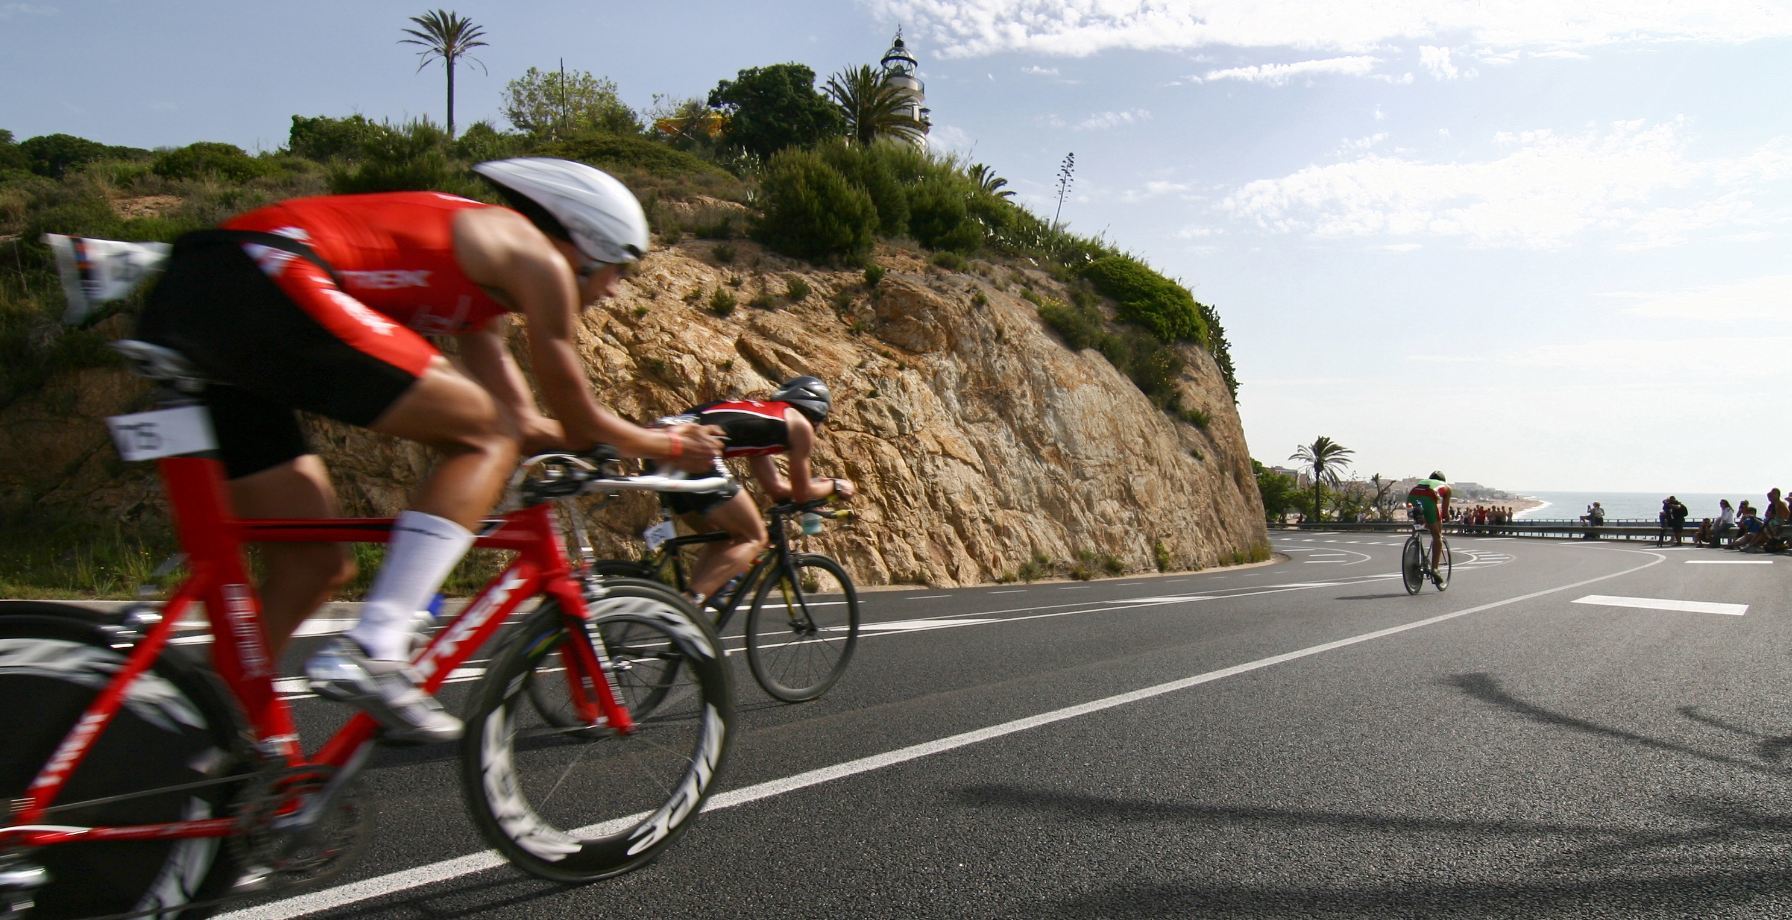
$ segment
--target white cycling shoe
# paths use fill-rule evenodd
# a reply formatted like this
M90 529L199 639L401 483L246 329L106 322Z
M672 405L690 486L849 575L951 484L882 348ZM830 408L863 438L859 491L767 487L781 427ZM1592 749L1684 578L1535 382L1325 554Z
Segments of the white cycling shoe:
M447 713L438 700L421 690L419 677L406 662L371 659L355 641L345 636L338 636L307 660L305 668L311 690L320 696L358 706L382 725L387 741L420 743L450 741L460 738L463 726L460 720Z

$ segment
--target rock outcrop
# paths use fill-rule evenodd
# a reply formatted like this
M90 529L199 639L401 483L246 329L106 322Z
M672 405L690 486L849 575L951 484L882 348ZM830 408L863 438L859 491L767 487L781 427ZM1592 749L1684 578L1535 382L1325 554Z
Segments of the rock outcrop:
M875 257L888 273L872 287L860 271L824 270L769 254L750 243L693 241L655 252L616 298L588 310L578 338L599 397L622 415L642 421L712 397L762 394L784 378L810 372L831 383L837 406L822 436L815 467L824 475L848 476L859 485L860 521L806 541L842 559L861 583L983 583L1074 562L1135 572L1203 567L1240 561L1267 544L1260 504L1238 415L1212 358L1197 348L1184 349L1189 370L1178 385L1183 405L1209 418L1202 428L1167 416L1098 353L1069 351L1043 324L1022 290L1065 300L1067 293L1044 271L975 261L963 272L947 272L902 249L881 248ZM28 503L101 519L128 520L161 513L156 487L143 468L125 468L110 451L102 418L141 405L145 389L118 370L89 370L57 377L42 393L0 411L11 445L0 453L0 508ZM428 465L422 451L344 427L321 423L313 430L351 513L391 513ZM605 555L630 554L632 535L655 517L651 500L637 495L591 514ZM738 303L726 316L711 308L718 289Z

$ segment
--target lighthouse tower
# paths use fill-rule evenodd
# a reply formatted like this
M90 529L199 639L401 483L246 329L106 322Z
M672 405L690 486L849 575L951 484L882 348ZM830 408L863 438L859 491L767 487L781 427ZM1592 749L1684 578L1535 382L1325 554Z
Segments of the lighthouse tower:
M931 127L930 110L925 106L924 85L916 75L917 63L906 47L899 28L893 44L880 61L890 83L898 88L908 98L904 113L920 124L920 132L914 139L917 145L923 148L927 146L926 136Z

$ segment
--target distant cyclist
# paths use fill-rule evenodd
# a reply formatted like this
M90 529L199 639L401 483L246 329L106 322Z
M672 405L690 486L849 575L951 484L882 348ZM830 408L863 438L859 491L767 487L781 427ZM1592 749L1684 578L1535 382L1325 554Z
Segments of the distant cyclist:
M756 481L772 499L805 502L829 496L851 499L856 489L850 479L813 477L810 463L817 435L831 410L831 391L820 378L804 375L787 381L765 400L731 400L711 402L687 409L680 417L700 425L718 427L724 434L726 458L747 457ZM708 526L728 532L729 540L706 544L693 566L690 589L700 606L731 579L747 570L770 541L759 509L750 495L742 490L733 495L669 493L662 498L675 515L699 515ZM787 456L788 476L781 472L771 458L781 454Z
M1442 520L1447 519L1450 513L1451 491L1441 471L1433 471L1428 478L1419 480L1408 492L1409 516L1415 521L1424 521L1432 537L1432 568L1434 572L1442 566ZM1440 582L1440 577L1433 573L1434 584Z
M305 668L316 693L362 706L398 740L447 740L459 734L460 723L420 689L408 662L413 621L475 538L469 530L494 507L521 449L585 449L604 442L631 456L679 459L698 467L720 453L720 442L696 426L656 431L632 425L595 401L573 339L580 309L611 294L626 265L643 256L650 241L642 206L619 181L595 168L565 160L529 157L475 165L511 206L498 207L451 195L417 191L288 200L227 220L222 228L181 237L141 316L138 337L181 351L214 382L206 391L236 513L247 518L337 517L338 503L327 470L304 438L295 409L321 415L433 447L438 459L394 525L387 553L356 625L311 658ZM343 548L333 544L272 544L261 547L267 573L261 588L266 637L276 655L296 627L355 572ZM553 419L542 415L505 342L511 313L525 316L532 369ZM462 367L450 363L422 335L457 335Z

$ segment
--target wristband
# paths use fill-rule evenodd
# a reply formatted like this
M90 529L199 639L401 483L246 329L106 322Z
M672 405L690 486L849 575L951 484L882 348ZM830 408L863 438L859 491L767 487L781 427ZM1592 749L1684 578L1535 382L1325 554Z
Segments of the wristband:
M667 459L677 459L682 455L684 447L682 440L674 432L668 429L667 433L669 440L669 447Z

